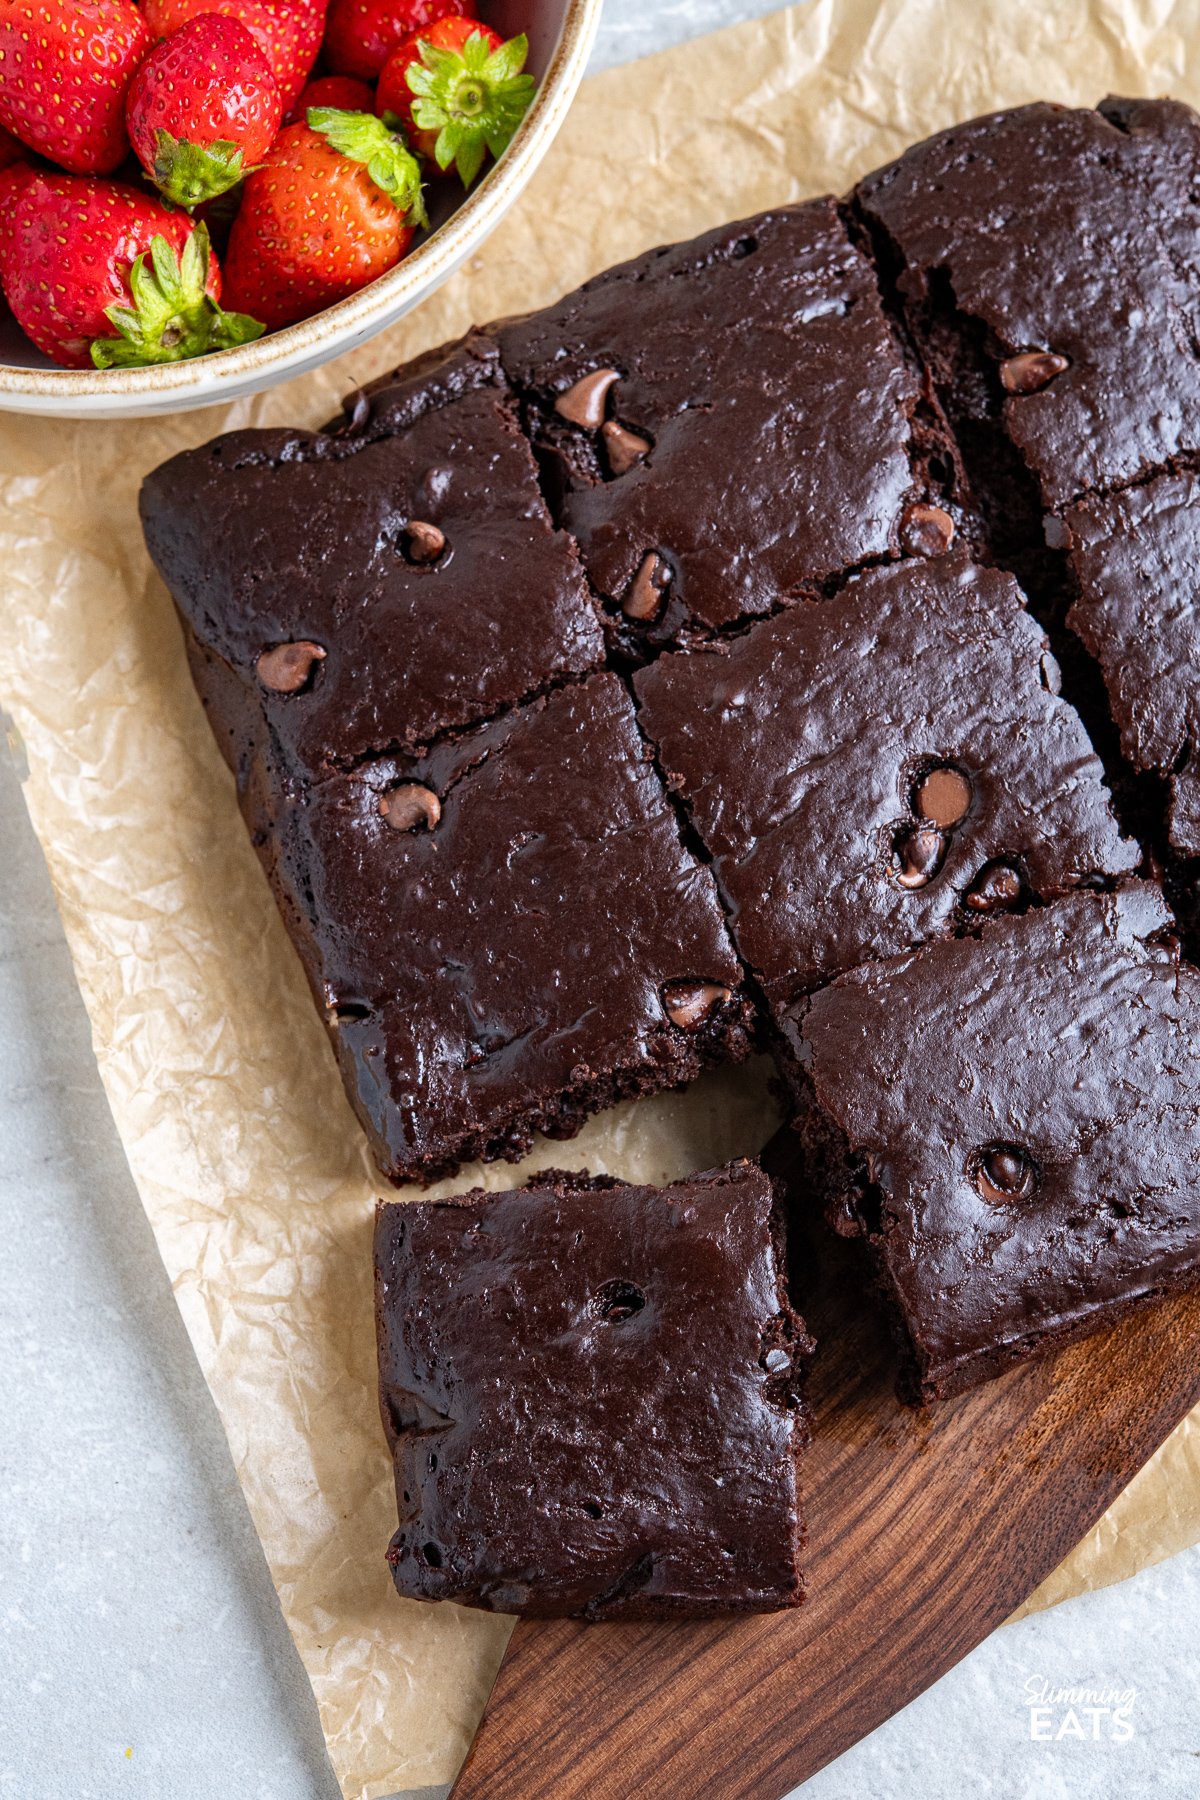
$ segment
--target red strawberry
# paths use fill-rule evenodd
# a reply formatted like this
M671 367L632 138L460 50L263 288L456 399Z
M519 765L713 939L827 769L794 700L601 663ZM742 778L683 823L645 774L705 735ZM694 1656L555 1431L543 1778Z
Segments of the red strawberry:
M166 198L178 205L191 208L231 188L264 156L280 127L282 108L278 85L260 45L245 26L230 18L208 13L191 20L152 50L138 69L128 94L127 117L129 136L140 162Z
M26 185L35 178L35 171L29 163L15 160L0 168L0 288L2 288L5 275L7 256L13 239L12 222L18 200Z
M0 0L0 124L50 160L76 173L109 173L128 155L124 115L126 93L135 69L153 42L139 9L127 0Z
M24 154L24 147L15 137L0 127L0 172L22 158Z
M155 37L169 37L184 24L203 14L215 14L240 21L257 39L277 80L284 112L288 111L304 84L316 58L325 28L326 0L143 0L142 12Z
M375 82L391 52L409 35L423 30L448 13L473 14L474 0L379 0L331 0L324 48L325 58L335 71Z
M107 180L38 173L26 181L5 214L11 235L3 268L3 289L19 325L42 351L66 367L107 367L172 361L257 338L263 328L255 321L221 311L219 270L209 255L207 229L135 188Z
M466 187L475 179L487 151L498 157L511 139L532 99L536 83L522 71L528 48L524 34L504 43L496 32L466 16L450 16L405 40L388 60L378 85L376 105L381 115L397 114L418 150L444 171L453 163Z
M226 288L232 303L275 327L306 318L368 284L399 262L418 225L427 222L421 198L419 166L402 140L373 115L314 108L307 123L284 128L265 160L265 165L246 180L242 205L234 224L226 258Z
M285 122L289 124L305 121L311 107L324 107L353 112L376 110L374 92L369 84L351 76L329 75L308 82L299 96Z

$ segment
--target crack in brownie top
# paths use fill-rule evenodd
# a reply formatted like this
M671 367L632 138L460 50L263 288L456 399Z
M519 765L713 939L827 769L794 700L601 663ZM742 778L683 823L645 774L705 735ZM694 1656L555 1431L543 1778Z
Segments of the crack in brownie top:
M728 226L691 243L649 253L603 274L542 313L494 328L508 376L529 400L531 429L562 521L576 537L592 583L627 636L636 628L652 641L669 641L687 628L711 628L754 615L867 559L899 554L905 510L915 497L910 423L923 391L881 309L873 268L848 236L835 201L821 200Z
M570 539L550 521L512 397L504 386L455 383L454 369L479 362L460 346L419 381L389 384L369 398L358 427L344 435L244 432L175 459L147 479L142 502L147 539L193 632L239 676L249 711L260 710L278 744L297 768L314 778L390 747L412 749L600 665L604 648L599 620Z
M977 119L937 134L860 183L855 195L866 218L882 229L901 262L898 292L910 313L919 313L940 274L948 281L950 307L988 328L1007 432L1039 479L1047 508L1058 509L1084 492L1122 484L1182 452L1200 449L1200 366L1197 295L1200 290L1200 222L1194 196L1200 169L1200 122L1190 108L1168 101L1108 101L1096 110L1037 104Z
M608 672L560 689L418 759L381 758L282 800L273 822L274 874L312 983L325 1009L353 1098L383 1168L395 1178L433 1178L473 1155L523 1155L536 1128L562 1134L603 1104L694 1078L708 1062L746 1054L749 1010L711 876L681 843L676 817L642 744L628 694Z
M643 727L714 865L738 948L774 1003L843 969L978 921L990 911L1052 896L1091 878L1121 876L1136 867L1139 851L1119 836L1097 761L1076 713L1057 696L1057 671L1040 628L1025 610L1012 578L952 555L864 573L828 603L793 608L728 644L662 657L633 678Z
M1126 757L1136 769L1154 771L1171 781L1170 836L1174 849L1190 857L1200 856L1200 553L1200 478L1193 472L1168 473L1107 499L1097 499L1068 511L1065 518L1077 593L1067 622L1101 666Z

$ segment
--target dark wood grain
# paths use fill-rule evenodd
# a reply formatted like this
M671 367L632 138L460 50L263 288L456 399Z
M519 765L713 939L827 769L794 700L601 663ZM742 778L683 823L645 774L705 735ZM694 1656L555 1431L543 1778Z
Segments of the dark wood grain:
M616 1624L588 1627L565 1621L519 1623L453 1800L712 1800L776 1800L913 1699L1002 1622L1075 1545L1184 1414L1200 1399L1200 1294L1157 1302L1093 1338L1023 1367L924 1416L900 1406L893 1393L895 1362L881 1323L864 1307L842 1247L833 1247L806 1310L821 1347L812 1382L817 1434L804 1464L810 1598L795 1612L722 1624Z

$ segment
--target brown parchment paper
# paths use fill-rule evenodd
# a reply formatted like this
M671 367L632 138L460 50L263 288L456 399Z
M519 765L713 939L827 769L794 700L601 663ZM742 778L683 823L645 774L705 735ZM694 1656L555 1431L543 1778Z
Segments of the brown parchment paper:
M837 189L933 129L984 109L1040 97L1091 103L1108 91L1175 94L1200 103L1200 0L817 0L591 80L529 192L478 257L414 317L329 369L255 401L167 420L88 425L6 418L0 425L0 696L28 759L27 802L49 862L113 1112L192 1340L211 1387L287 1619L315 1690L333 1763L348 1800L449 1779L464 1753L508 1633L506 1620L396 1600L381 1557L395 1514L374 1395L368 1234L377 1182L292 951L236 812L233 790L191 689L173 611L143 552L134 505L141 474L170 453L236 424L320 422L352 386L478 320L543 303L612 260L779 201ZM543 1146L527 1166L566 1162L661 1181L759 1147L775 1124L761 1064L597 1119L572 1146ZM1187 1420L1030 1604L1040 1606L1124 1577L1200 1538L1200 1416ZM510 1183L512 1169L468 1170L457 1185Z

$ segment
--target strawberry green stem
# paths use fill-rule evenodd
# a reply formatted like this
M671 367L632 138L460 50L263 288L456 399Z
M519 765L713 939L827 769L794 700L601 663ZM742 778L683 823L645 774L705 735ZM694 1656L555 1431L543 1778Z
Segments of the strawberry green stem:
M249 172L243 165L243 152L233 141L217 141L206 147L176 138L161 128L156 133L156 143L153 176L156 185L167 200L181 207L190 209L229 190Z
M335 151L364 165L372 180L413 225L428 226L428 219L423 200L419 163L408 148L402 131L394 129L375 115L332 108L310 108L307 114L308 127L324 136Z
M420 63L412 63L405 75L414 97L412 117L419 130L437 133L434 155L440 168L456 167L465 187L475 180L487 151L497 158L511 140L536 91L533 77L522 72L528 49L523 33L491 51L482 32L472 32L460 51L442 49L423 39L419 43Z
M261 336L265 326L244 314L225 312L208 296L209 236L203 223L193 229L180 258L164 236L153 237L149 252L136 257L128 277L132 305L112 304L105 312L119 336L95 338L89 347L96 368L126 367L173 362L249 342Z

